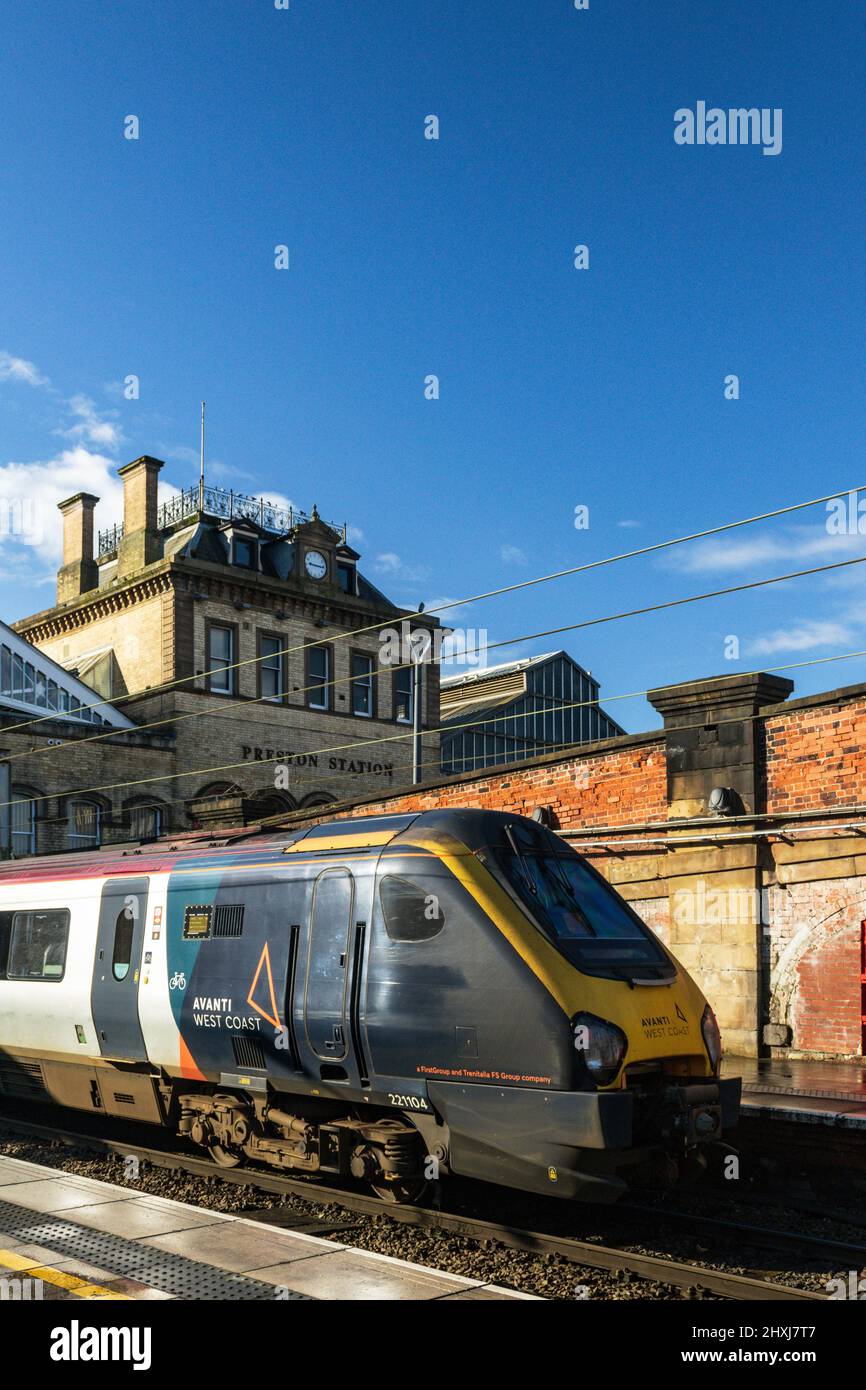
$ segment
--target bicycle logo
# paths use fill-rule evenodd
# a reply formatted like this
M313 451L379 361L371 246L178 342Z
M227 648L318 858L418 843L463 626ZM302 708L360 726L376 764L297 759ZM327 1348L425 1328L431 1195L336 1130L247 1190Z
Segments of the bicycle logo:
M185 973L177 970L171 977L169 981L169 986L171 990L186 988L186 980Z

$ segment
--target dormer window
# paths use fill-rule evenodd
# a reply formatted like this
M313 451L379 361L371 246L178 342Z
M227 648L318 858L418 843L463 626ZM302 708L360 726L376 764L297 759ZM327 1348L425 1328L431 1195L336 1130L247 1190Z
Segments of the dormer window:
M355 566L344 562L338 562L336 567L337 581L342 590L350 595L356 594L356 571Z
M232 562L235 566L258 570L258 543L256 539L250 536L235 534L232 539Z

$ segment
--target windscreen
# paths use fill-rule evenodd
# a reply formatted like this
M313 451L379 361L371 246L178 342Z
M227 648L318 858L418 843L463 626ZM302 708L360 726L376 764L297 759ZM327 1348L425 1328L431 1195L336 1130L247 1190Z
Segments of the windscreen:
M496 864L543 931L576 966L587 973L611 977L639 975L662 978L673 976L673 967L650 930L583 858L564 847L561 853L546 846L516 824L506 830L507 848L495 850Z

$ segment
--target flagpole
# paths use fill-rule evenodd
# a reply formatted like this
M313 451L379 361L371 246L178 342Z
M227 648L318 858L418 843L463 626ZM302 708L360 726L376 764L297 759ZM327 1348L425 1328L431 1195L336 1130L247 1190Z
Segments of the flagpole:
M201 401L201 408L200 458L199 504L199 511L203 513L204 507L204 468L205 446L205 402Z

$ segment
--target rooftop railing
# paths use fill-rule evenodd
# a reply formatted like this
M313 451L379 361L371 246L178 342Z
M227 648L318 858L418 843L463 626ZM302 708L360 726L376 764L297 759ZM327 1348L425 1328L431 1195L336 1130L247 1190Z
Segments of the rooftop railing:
M316 511L310 514L292 507L281 507L261 497L254 497L217 487L204 487L194 486L171 497L157 509L157 530L166 530L184 521L202 515L226 521L248 520L276 536L285 535L297 526L318 518ZM117 524L98 533L97 553L100 559L110 556L116 552L123 535L123 524ZM325 523L341 535L345 544L347 537L346 524Z

